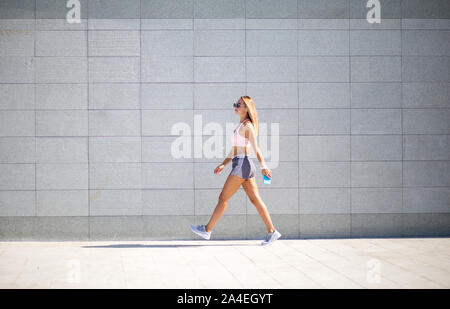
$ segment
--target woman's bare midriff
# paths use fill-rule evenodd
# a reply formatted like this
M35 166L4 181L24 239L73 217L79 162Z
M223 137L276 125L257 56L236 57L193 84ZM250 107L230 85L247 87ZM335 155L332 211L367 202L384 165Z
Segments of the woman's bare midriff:
M239 146L233 146L233 154L235 155L240 154L244 154L249 155L250 153L250 149L249 147Z

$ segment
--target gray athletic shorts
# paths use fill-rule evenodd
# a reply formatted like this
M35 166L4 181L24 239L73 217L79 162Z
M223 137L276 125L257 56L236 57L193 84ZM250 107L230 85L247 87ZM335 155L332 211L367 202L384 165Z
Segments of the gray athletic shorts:
M255 177L255 166L252 160L246 155L238 155L232 158L232 169L230 173L230 175L236 175L247 180L250 178Z

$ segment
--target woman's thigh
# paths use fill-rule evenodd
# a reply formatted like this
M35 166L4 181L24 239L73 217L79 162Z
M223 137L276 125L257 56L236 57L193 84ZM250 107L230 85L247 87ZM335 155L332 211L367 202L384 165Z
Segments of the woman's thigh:
M221 193L219 197L219 199L226 201L228 201L232 196L239 188L245 180L245 179L242 178L236 175L229 175L224 185Z
M242 183L242 185L249 199L252 203L258 200L260 196L259 197L259 193L255 177L252 177Z

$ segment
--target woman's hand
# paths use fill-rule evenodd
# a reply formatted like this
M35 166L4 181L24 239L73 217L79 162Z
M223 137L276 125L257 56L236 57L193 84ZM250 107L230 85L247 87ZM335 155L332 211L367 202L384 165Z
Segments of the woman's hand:
M272 177L272 171L271 171L268 169L262 169L262 175L266 175L267 177L271 179Z
M214 173L216 174L220 174L222 170L223 170L225 166L222 164L221 164L215 168Z

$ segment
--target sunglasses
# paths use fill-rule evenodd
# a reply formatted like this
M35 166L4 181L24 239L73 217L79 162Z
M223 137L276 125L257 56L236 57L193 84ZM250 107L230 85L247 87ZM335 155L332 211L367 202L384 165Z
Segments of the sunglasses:
M233 106L237 108L239 108L241 105L241 103L233 103Z

